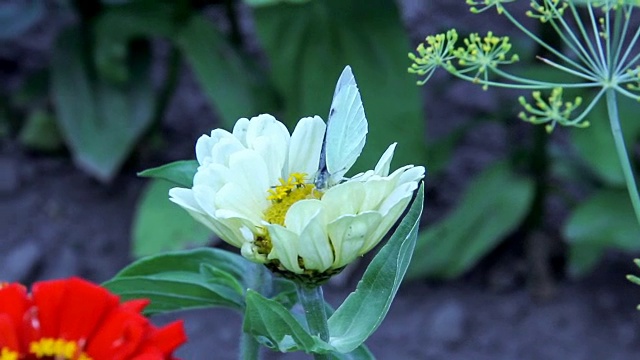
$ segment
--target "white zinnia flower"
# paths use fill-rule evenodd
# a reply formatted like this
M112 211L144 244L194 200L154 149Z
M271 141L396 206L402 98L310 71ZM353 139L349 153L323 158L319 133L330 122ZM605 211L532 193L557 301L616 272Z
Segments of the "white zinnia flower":
M191 189L173 188L169 193L171 200L184 208L195 218L210 228L223 240L240 248L243 256L253 261L267 265L270 269L289 277L325 280L378 244L404 211L424 174L424 167L407 165L389 174L389 169L395 146L391 145L382 156L375 168L320 191L314 187L326 125L319 116L302 118L291 135L283 124L270 115L264 114L250 119L239 119L231 133L219 128L199 138L196 144L196 155L199 166Z

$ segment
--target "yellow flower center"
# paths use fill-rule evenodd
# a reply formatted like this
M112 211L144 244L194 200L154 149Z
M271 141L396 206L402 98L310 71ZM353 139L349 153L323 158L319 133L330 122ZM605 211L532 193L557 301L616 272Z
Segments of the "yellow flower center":
M6 348L2 348L0 352L0 360L18 360L19 353L12 351L5 347Z
M315 187L314 184L305 183L306 174L302 173L292 173L287 180L279 179L280 184L268 190L267 199L271 201L271 205L264 213L264 219L271 224L275 224L284 225L284 219L289 208L297 201L305 199L320 199L323 193L319 191L314 191Z
M66 360L92 360L91 357L83 352L79 351L79 347L77 342L63 339L44 338L30 343L30 353L34 355L38 359L47 357L51 357L55 359ZM10 356L8 359L0 358L0 360L11 360Z

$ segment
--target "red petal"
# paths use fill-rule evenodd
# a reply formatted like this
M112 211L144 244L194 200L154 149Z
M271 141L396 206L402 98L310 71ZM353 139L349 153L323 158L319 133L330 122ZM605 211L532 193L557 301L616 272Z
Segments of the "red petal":
M178 320L167 325L161 328L157 328L148 340L165 354L165 356L170 356L176 348L185 343L187 339L184 329L184 324L182 320Z
M66 282L62 280L56 280L52 281L43 281L34 283L32 287L32 298L37 310L37 315L39 324L36 328L36 334L37 338L45 337L54 338L59 334L59 328L61 323L59 309L61 303L64 297L66 290Z
M15 325L11 318L6 314L0 313L0 349L5 348L5 347L12 351L20 352L20 343L18 335L18 330Z
M132 358L131 360L165 360L167 359L161 352L156 349L149 349L143 353Z
M25 329L25 321L30 304L25 287L16 283L0 286L0 348L7 347L14 351L20 351L20 343L24 344L28 341Z
M145 299L133 299L135 300L130 300L125 302L121 304L121 307L125 308L133 312L137 313L141 313L144 309L145 307L149 305L150 301L151 300Z
M0 302L1 306L0 310L0 314L6 314L16 326L23 323L24 316L29 306L29 300L27 294L26 288L19 284L15 283L0 287Z
M33 288L33 295L34 301L38 307L38 315L42 330L42 336L48 336L70 340L88 340L99 326L105 314L117 306L119 301L117 296L111 294L105 289L99 286L78 278L71 278L67 280L56 280L37 283Z
M131 311L125 307L121 306L108 314L105 318L99 330L92 338L87 347L87 353L95 360L129 360L138 350L151 329L147 319L139 313Z

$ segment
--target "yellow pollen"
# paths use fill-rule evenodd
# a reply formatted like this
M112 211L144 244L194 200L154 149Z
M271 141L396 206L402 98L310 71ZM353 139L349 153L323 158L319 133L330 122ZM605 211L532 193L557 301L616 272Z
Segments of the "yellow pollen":
M12 351L5 347L3 347L0 352L0 360L18 360L19 353Z
M76 342L62 339L44 338L30 343L30 353L35 355L37 358L50 357L55 357L56 359L69 360L91 360L91 357L84 353L79 351L78 346ZM5 360L4 358L0 358L0 360Z
M274 224L284 225L285 216L289 208L297 201L305 199L320 199L323 194L319 191L314 191L315 187L314 184L305 183L306 174L302 173L292 173L287 180L279 179L280 185L268 190L267 200L271 200L271 206L264 212L264 217L267 222Z

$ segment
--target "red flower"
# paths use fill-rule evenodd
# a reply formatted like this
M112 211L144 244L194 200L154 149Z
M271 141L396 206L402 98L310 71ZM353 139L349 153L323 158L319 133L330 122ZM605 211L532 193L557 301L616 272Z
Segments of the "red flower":
M120 303L119 298L101 287L78 278L73 278L66 280L43 281L34 284L30 295L20 284L0 284L0 360L25 360L40 359L73 360L171 360L173 351L187 340L182 322L178 321L160 328L155 327L141 312L149 302L148 300L136 300Z

